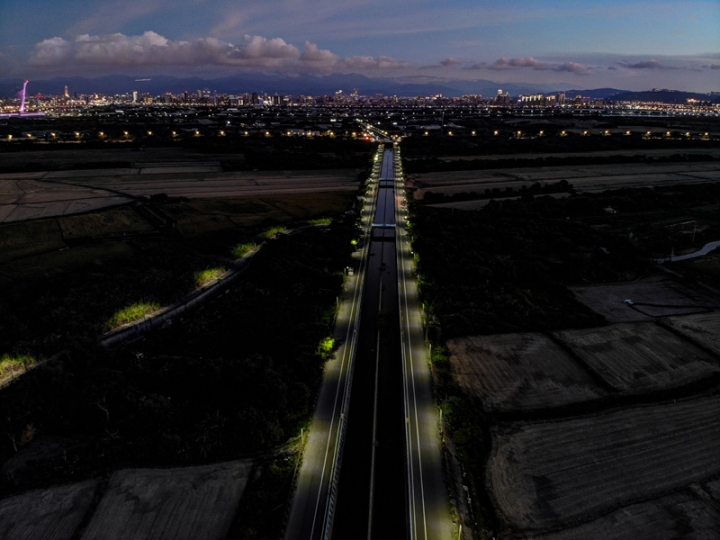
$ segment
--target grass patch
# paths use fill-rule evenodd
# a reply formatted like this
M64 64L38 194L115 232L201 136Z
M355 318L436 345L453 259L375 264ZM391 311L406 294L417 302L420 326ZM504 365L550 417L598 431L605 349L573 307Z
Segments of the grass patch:
M332 223L332 218L320 218L316 219L311 219L306 221L310 225L321 226L325 226L330 225L331 221Z
M5 353L0 359L0 377L23 370L25 370L37 363L36 359L32 356L26 355L11 356Z
M152 302L140 302L124 308L117 312L113 316L108 322L106 326L108 330L139 320L163 308L158 303Z
M194 277L196 285L200 287L212 281L217 279L226 272L226 268L219 267L217 268L211 268L196 272L195 271Z
M255 244L251 243L241 243L233 247L232 252L233 257L237 258L241 258L251 251L251 250L255 248Z
M265 239L270 239L276 236L280 233L284 232L288 229L284 226L274 226L259 235Z

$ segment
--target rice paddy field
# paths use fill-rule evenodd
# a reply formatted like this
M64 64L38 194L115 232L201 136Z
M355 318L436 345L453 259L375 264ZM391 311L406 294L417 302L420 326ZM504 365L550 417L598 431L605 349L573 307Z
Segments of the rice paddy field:
M666 275L655 274L635 281L612 284L605 284L574 286L569 287L578 300L613 323L650 321L656 318L702 313L712 309L720 308L720 299L710 291L696 287L690 287L685 283ZM631 303L625 301L630 299Z
M670 540L681 538L714 539L720 526L720 514L716 508L717 498L713 501L706 492L708 484L704 485L696 484L689 489L645 502L629 505L587 523L549 534L526 536L527 540L584 540L590 538L597 540L614 540L621 539L644 540Z
M596 399L604 395L604 390L594 383L591 374L544 334L527 333L457 338L449 341L447 345L450 353L451 369L456 380L465 393L480 398L486 411L500 411L529 410L561 406Z
M711 312L682 317L671 317L663 320L662 323L672 329L678 332L682 335L715 354L720 356L720 313L716 312Z
M513 529L540 530L592 519L619 508L688 488L693 484L710 480L720 474L720 422L720 399L716 396L644 407L636 407L601 414L550 422L526 423L496 426L492 431L493 449L487 467L488 486L500 513Z
M131 207L110 208L103 212L95 212L88 214L70 216L58 218L63 237L69 240L87 238L102 238L116 236L125 236L153 231L155 229Z
M682 386L720 373L720 364L709 354L665 329L652 323L615 324L610 327L558 332L554 334L557 338L571 348L584 365L615 390L624 393L666 389L675 386Z
M538 540L716 538L720 527L720 459L720 393L720 312L709 312L594 328L542 333L505 334L457 338L447 341L451 374L462 394L481 403L487 438L485 455L475 469L473 481L483 486L498 523L498 538L517 538Z
M612 189L713 182L720 180L720 169L717 163L712 163L654 164L617 164L574 166L556 166L529 168L473 170L469 171L448 171L412 174L413 180L421 186L416 193L416 198L423 198L425 193L429 191L451 195L456 193L474 191L482 192L488 188L497 188L502 191L509 187L518 190L524 185L528 186L536 182L548 183L565 180L574 185L576 190L586 192L602 191Z

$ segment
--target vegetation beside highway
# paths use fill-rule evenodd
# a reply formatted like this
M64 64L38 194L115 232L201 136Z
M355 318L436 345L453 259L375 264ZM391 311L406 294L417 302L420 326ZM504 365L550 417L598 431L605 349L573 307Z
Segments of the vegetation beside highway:
M720 223L717 212L720 202L720 188L715 183L650 189L624 189L595 194L577 194L561 199L529 194L519 200L493 201L484 209L470 212L426 206L426 202L416 201L411 206L411 222L420 291L425 307L427 334L431 344L435 396L445 421L445 457L451 462L455 457L465 475L452 489L457 507L468 498L461 484L468 485L472 496L469 519L478 524L473 530L478 538L502 537L508 532L496 513L486 488L485 469L492 444L491 429L501 421L519 422L529 418L546 418L531 411L504 416L485 410L482 400L461 391L452 373L446 340L458 336L550 331L607 325L604 319L576 300L567 286L591 283L611 283L631 280L653 270L650 258L673 248L678 252L695 249L712 240L720 239ZM699 266L694 277L717 286L717 271L710 269L700 276ZM591 410L576 404L572 410L575 415ZM672 268L687 272L689 263L676 263Z
M290 235L281 235L264 246L237 285L199 311L124 350L106 351L94 345L92 340L75 338L64 357L34 370L0 393L4 439L0 447L0 461L5 462L17 451L36 438L61 441L62 451L43 456L31 466L19 466L11 478L2 477L2 494L48 483L69 481L127 466L178 465L230 459L272 449L294 436L310 414L327 355L331 353L326 345L351 248L354 219L334 221L326 229L309 228ZM278 520L277 508L267 508Z
M342 212L352 204L353 195L346 193L321 194L241 199L188 201L162 200L74 216L5 224L0 225L0 329L0 354L30 354L39 358L50 356L77 341L92 341L104 331L148 315L153 311L176 301L218 275L218 269L231 267L233 260L243 256L256 244L290 226L304 225L306 219L317 219Z

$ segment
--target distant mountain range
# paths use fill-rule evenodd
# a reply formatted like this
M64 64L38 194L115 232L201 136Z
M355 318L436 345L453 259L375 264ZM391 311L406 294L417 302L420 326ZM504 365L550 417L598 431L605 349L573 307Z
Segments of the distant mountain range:
M713 101L717 102L720 98L720 96L673 90L657 90L653 91L627 92L616 94L608 97L614 101L638 101L670 103L685 103L687 99L695 99L703 101Z
M425 96L441 94L450 97L468 94L496 95L499 88L512 94L548 92L554 89L545 85L537 85L521 83L500 84L496 82L485 80L466 81L446 80L370 78L359 74L337 74L320 77L314 76L288 77L255 74L212 79L203 79L196 77L184 78L161 76L137 78L119 75L91 78L73 77L31 81L27 88L30 94L62 95L67 84L71 95L96 93L110 95L137 91L141 93L148 92L154 95L170 92L174 94L207 89L218 93L237 94L249 92L290 95L331 95L340 90L349 95L357 88L360 95L371 96L378 94L404 96ZM18 93L22 86L22 79L0 81L0 96L10 97Z
M500 83L487 80L405 79L371 78L357 74L335 74L321 77L307 75L296 77L256 74L242 74L229 77L213 79L161 76L137 78L123 75L116 75L93 78L73 77L31 81L28 87L28 94L62 95L66 85L71 95L96 93L108 95L129 93L135 91L156 95L168 92L175 94L207 89L216 93L238 94L249 92L289 95L331 95L340 90L349 95L356 88L360 95L371 96L378 94L404 96L428 96L440 94L450 97L472 94L495 96L500 88L514 96L521 94L549 94L563 92L569 97L580 95L597 99L632 100L636 99L672 102L684 102L687 97L708 100L709 95L675 91L637 92L611 88L562 90L571 86L563 83L554 85L523 83ZM0 97L14 97L21 90L23 81L19 79L0 80Z

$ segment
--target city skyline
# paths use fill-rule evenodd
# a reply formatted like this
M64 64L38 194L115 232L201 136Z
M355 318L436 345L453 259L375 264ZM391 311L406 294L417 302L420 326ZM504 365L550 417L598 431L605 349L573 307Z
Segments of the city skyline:
M240 74L296 76L358 73L373 78L390 78L407 82L433 82L482 79L506 83L562 84L580 88L612 87L638 90L659 87L701 92L720 90L720 10L716 2L700 0L682 3L611 0L602 6L580 1L570 7L560 2L507 1L500 5L488 2L403 0L389 4L373 0L354 0L347 2L292 0L280 2L245 1L240 7L230 2L148 0L123 4L115 0L59 2L7 0L0 8L0 71L4 78L94 77L109 74L223 77Z

